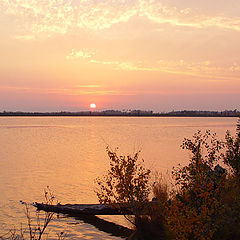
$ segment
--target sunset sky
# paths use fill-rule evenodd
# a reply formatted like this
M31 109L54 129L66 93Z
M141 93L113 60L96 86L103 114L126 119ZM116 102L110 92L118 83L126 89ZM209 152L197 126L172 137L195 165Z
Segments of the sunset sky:
M98 110L107 109L140 109L153 110L158 112L165 111L191 109L212 110L239 109L240 97L240 4L239 0L204 0L198 1L186 0L7 0L0 0L0 111L59 111L63 110L72 111L88 110L90 103L95 103Z

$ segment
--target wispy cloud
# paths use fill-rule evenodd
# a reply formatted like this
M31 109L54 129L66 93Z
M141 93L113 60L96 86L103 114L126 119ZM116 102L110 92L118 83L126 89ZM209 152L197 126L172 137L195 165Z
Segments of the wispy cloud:
M114 60L112 61L108 60L108 61L101 59L96 56L94 51L89 52L84 50L77 51L73 50L66 58L69 60L77 61L78 58L85 58L89 63L109 66L115 70L134 71L143 71L160 72L174 74L186 75L203 77L208 78L226 79L226 77L229 79L238 79L240 74L240 64L236 63L236 62L225 64L225 66L219 66L212 62L208 60L197 62L192 62L181 59L177 61L172 61L168 60L160 59L154 62L149 63L146 61L118 61Z
M15 39L19 40L23 40L26 41L35 39L35 36L33 35L18 35L14 37L16 38Z
M77 51L74 49L72 49L71 53L68 55L66 57L67 60L73 59L84 58L90 58L95 55L95 52L89 49L84 49Z
M29 40L28 36L37 35L43 33L47 36L50 36L55 33L62 34L79 29L85 29L95 31L111 28L113 25L128 22L133 16L141 18L145 18L154 23L159 24L169 24L173 26L179 26L196 28L217 27L217 28L230 29L236 31L240 31L240 17L230 17L222 15L208 15L203 12L196 11L190 8L185 8L181 9L167 5L162 4L162 2L158 0L117 0L96 1L94 0L85 1L87 0L61 0L57 1L53 0L46 1L32 0L2 0L0 4L0 10L3 14L12 15L22 20L25 27L24 33L26 33L26 37L16 37L19 39L24 39Z
M102 96L106 95L117 96L128 96L135 95L135 93L131 91L117 90L113 89L109 89L109 87L106 87L98 85L78 85L73 87L65 88L42 88L36 87L16 86L0 85L0 92L2 91L6 92L6 91L10 92L19 93L23 93L30 94L28 93L39 94L52 94L70 96L83 96L87 95Z
M140 13L145 16L153 22L161 24L167 23L174 26L179 26L197 28L215 27L234 30L236 31L240 31L240 17L231 18L226 16L212 16L206 15L190 8L180 9L174 7L170 7L166 5L163 5L160 1L156 0L150 0L151 4L146 0L140 0Z
M75 87L80 88L100 88L103 86L101 85L78 85Z

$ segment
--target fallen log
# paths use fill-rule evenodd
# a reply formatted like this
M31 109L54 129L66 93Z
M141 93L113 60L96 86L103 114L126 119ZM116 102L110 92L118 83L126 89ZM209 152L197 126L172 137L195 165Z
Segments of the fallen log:
M125 207L114 207L109 205L99 204L63 204L65 205L60 204L52 205L42 203L38 203L36 202L32 205L34 206L39 210L43 210L47 212L51 212L67 214L92 215L131 215L133 214L131 210L129 208Z

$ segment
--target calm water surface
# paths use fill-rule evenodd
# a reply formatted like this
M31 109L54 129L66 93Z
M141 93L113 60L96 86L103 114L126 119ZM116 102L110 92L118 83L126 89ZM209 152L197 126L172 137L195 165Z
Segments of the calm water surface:
M186 164L190 155L179 147L184 137L191 137L198 129L205 130L209 129L216 133L222 138L228 129L234 134L237 118L166 118L118 117L31 117L1 117L0 123L0 235L9 228L19 228L20 224L26 222L23 207L18 200L22 200L28 202L43 201L43 190L46 186L50 186L61 203L98 203L94 190L94 179L106 172L109 164L105 149L108 144L113 148L118 147L121 154L133 153L140 148L147 167L166 173L179 163ZM70 239L121 239L103 232L85 222L71 218L60 218L54 220L49 228L50 234L54 238L56 232L64 231ZM110 217L106 216L105 219L127 225L121 217Z

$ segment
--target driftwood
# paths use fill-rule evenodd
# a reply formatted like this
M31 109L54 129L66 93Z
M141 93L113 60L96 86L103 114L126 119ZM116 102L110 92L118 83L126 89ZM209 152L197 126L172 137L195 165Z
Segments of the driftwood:
M102 219L94 215L134 215L130 208L130 207L119 205L121 204L115 205L118 207L109 206L111 205L97 204L67 204L61 205L63 204L52 205L41 203L36 202L32 205L38 209L36 210L42 210L48 212L52 212L65 214L70 217L74 217L76 220L80 220L85 222L94 226L101 231L107 232L114 236L127 238L126 237L130 236L133 232L133 230ZM155 201L146 203L142 206L144 210L141 214L146 214L150 211L154 211L154 208L159 204Z
M131 210L129 208L125 207L113 207L108 205L100 204L66 204L62 205L60 204L54 205L50 205L42 203L37 203L37 202L33 204L38 210L43 210L47 212L51 212L67 214L82 215L129 215L133 214Z
M99 204L67 204L63 205L59 204L55 205L51 205L40 203L34 203L33 206L35 206L38 210L42 210L47 212L51 212L60 213L66 214L66 217L72 217L76 219L92 225L98 229L98 230L103 231L117 237L127 238L129 236L133 233L133 230L128 228L100 218L94 215L113 215L118 214L118 215L122 214L119 209L110 208L110 206Z

